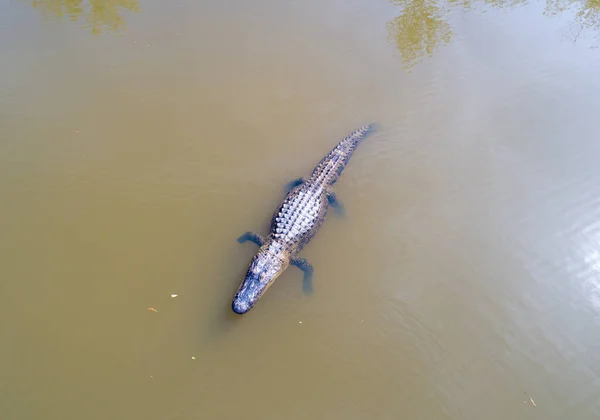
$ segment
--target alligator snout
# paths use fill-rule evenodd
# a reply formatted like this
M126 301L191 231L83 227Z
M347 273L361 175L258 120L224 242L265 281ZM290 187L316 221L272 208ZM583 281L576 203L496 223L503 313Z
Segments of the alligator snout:
M232 306L233 311L238 314L243 314L249 311L252 307L252 306L248 301L241 299L237 299L233 301Z
M233 299L232 306L233 311L238 314L243 314L247 312L252 308L269 286L268 279L264 278L266 273L256 270L256 268L251 265L243 281Z
M247 312L252 308L274 281L285 269L289 262L285 257L281 257L268 252L259 252L252 260L247 271L246 275L233 299L232 306L233 311L238 314L243 314Z
M262 278L251 271L249 271L234 298L232 304L233 311L238 314L243 314L249 311L261 297L268 287L268 283L260 280Z

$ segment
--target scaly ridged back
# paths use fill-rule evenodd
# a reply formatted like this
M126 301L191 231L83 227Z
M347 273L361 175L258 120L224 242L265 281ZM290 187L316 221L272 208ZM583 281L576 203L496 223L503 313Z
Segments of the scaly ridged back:
M310 240L316 233L324 221L328 208L328 200L326 195L329 189L339 177L358 145L370 130L373 125L367 125L358 129L341 140L319 163L315 168L310 178L290 191L272 217L270 241L265 248L276 254L284 249L293 255L299 252Z
M308 182L328 186L333 185L337 180L341 174L351 157L357 147L371 129L373 125L369 124L358 129L347 136L338 143L318 164L315 168Z

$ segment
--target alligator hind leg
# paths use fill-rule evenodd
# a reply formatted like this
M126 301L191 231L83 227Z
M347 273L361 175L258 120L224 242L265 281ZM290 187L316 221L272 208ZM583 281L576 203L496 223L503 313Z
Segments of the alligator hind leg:
M290 263L300 269L304 272L303 283L303 289L306 294L309 294L313 292L312 284L313 266L309 263L308 263L306 259L302 258L295 257L290 260Z
M298 178L290 182L285 185L284 190L286 194L294 188L306 181L306 179L304 178Z
M259 246L259 247L263 245L264 243L264 238L261 236L252 232L247 232L243 234L236 240L240 243L243 243L249 241Z
M345 210L343 206L339 201L336 196L337 195L333 192L331 191L327 193L327 197L328 201L331 206L339 216L344 216L345 214Z

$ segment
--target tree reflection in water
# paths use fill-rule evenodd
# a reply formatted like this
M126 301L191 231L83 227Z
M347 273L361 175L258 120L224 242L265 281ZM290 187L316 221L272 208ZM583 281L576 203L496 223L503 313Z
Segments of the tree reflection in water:
M450 12L459 8L466 10L473 10L475 5L484 5L495 8L509 8L527 4L527 0L388 0L400 10L399 15L386 24L390 41L394 43L409 68L422 61L425 56L430 56L443 46L451 42L453 33L448 17ZM72 21L78 21L83 17L91 33L98 35L104 29L113 32L122 31L126 25L122 12L139 12L140 8L137 0L20 0L28 3L45 14L60 18L66 17ZM600 32L600 0L546 0L544 15L551 17L567 11L574 11L575 15L570 27L574 42L587 29Z
M399 51L407 68L412 67L423 60L426 56L431 56L444 45L450 43L454 34L448 20L448 14L454 9L461 8L467 10L473 10L475 4L481 4L498 9L521 6L526 4L528 0L393 0L389 1L400 9L400 14L386 24L390 41L394 43ZM545 16L555 16L566 11L575 11L575 18L571 25L571 29L575 42L582 32L588 29L600 32L600 0L546 0Z
M44 15L48 15L59 18L67 17L70 21L79 21L80 17L84 19L92 34L96 35L101 33L103 29L113 32L117 32L123 30L126 25L125 21L122 15L122 11L135 12L139 11L138 0L91 0L87 1L81 0L29 0L28 3L36 9L40 10Z

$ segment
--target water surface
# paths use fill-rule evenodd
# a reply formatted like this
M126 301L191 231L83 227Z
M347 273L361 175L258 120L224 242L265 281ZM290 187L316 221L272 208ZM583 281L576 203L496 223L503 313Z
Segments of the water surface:
M600 415L600 150L598 141L600 100L597 2L322 1L290 2L266 1L12 1L0 4L0 226L0 340L0 405L3 419L343 419L595 419ZM231 299L256 248L234 240L248 229L264 234L285 182L306 174L339 139L362 124L375 121L380 129L359 147L335 189L346 208L346 218L330 217L303 254L315 267L314 294L303 295L300 271L290 268L251 312L241 318L230 311Z

